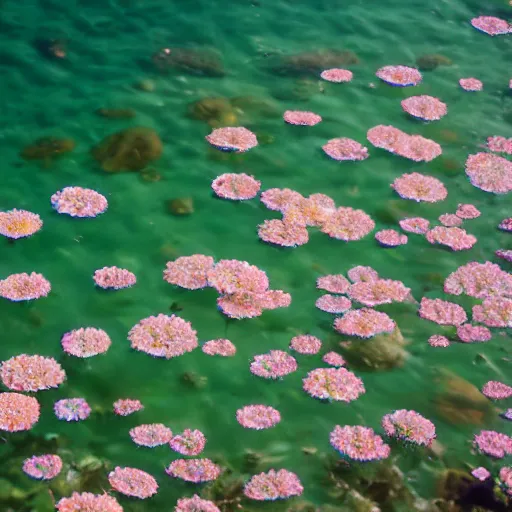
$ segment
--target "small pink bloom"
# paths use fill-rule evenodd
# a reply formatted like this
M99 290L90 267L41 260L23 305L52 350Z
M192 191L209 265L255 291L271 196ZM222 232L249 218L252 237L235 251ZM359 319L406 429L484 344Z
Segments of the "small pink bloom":
M237 410L236 415L237 420L240 425L245 428L259 430L271 428L281 421L281 417L279 411L269 406L259 405L249 405Z
M316 354L320 351L322 344L321 340L314 336L310 335L299 335L292 338L290 342L290 349L304 355L312 355Z
M153 476L139 469L127 467L122 468L118 466L115 470L109 473L108 478L111 486L117 491L127 496L134 497L141 499L145 499L150 497L157 493L158 485Z
M242 127L226 127L213 130L211 134L205 137L208 142L214 147L222 151L233 152L245 152L258 145L256 135L246 128Z
M336 138L328 141L322 148L325 153L334 160L343 161L360 161L368 158L368 149L355 140L348 138Z
M328 69L323 71L320 76L323 79L330 82L337 83L350 82L353 77L353 73L349 70L337 68Z
M376 76L390 85L404 87L418 85L422 79L422 75L417 69L401 65L395 66L390 65L381 68L376 72Z
M126 269L122 269L114 266L112 267L104 267L95 271L93 278L97 286L98 286L104 289L115 289L115 290L127 288L133 286L136 282L136 275Z
M230 340L224 339L218 339L207 341L202 347L202 351L206 354L212 356L217 355L225 357L233 357L236 353L236 347Z
M314 126L322 121L322 117L312 112L304 111L296 111L286 110L283 116L285 122L289 124L295 125L310 126Z
M483 83L479 80L475 78L463 78L459 80L459 83L460 87L466 91L474 92L483 90Z
M169 443L171 449L183 455L192 456L198 455L204 450L206 443L206 438L200 430L185 429L183 433L173 436Z
M237 200L247 200L256 197L261 187L261 182L257 180L253 177L243 173L238 174L234 173L227 173L219 176L212 182L212 188L216 195L224 199Z
M401 234L395 230L390 229L378 231L375 235L375 238L379 244L383 247L389 248L396 247L407 244L409 238L405 235Z
M352 306L351 301L347 298L342 296L338 296L326 294L317 299L315 306L319 309L326 312L334 314L338 314L343 313L349 310Z

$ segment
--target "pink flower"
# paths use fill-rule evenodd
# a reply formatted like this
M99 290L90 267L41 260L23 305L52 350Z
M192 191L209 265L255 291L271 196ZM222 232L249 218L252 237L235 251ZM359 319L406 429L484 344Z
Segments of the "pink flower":
M312 355L316 354L320 351L322 344L321 340L314 336L310 335L299 335L292 338L290 342L290 349L304 355Z
M365 393L365 388L361 379L345 368L318 368L309 372L303 382L303 389L311 396L323 400L328 400L341 401L349 403L357 399L361 395Z
M321 228L322 232L328 235L332 238L345 241L351 241L360 240L371 232L375 227L375 223L368 214L362 210L349 207L338 207L327 219Z
M206 443L206 438L200 430L185 429L182 434L174 436L169 442L171 449L183 455L192 456L198 455L204 450Z
M0 281L0 296L14 302L34 300L48 295L51 289L51 285L49 281L45 279L43 275L33 272L31 274L23 273L10 275L5 279Z
M462 225L462 219L458 216L459 215L446 213L446 214L441 215L438 219L441 224L446 227L458 227Z
M259 430L271 428L281 421L281 417L279 411L270 406L258 405L249 405L237 410L236 417L239 424L245 428Z
M474 437L474 444L480 452L495 458L501 458L512 454L512 438L504 434L494 431L484 430Z
M395 322L385 313L366 308L361 309L348 311L342 318L337 318L334 323L334 329L342 334L364 338L370 338L378 334L385 333L392 333L396 327Z
M459 86L466 91L472 92L481 91L483 88L483 83L479 80L475 78L463 78L459 80Z
M113 403L113 409L115 414L121 416L127 416L144 409L143 404L139 400L129 399L120 399Z
M418 85L422 79L422 75L417 69L401 65L395 66L389 65L391 66L385 66L381 68L376 72L376 76L390 85L404 87Z
M336 314L342 313L348 311L352 307L352 303L348 298L341 296L337 296L326 294L317 299L315 306L321 310L329 313Z
M300 496L304 489L297 475L289 471L282 469L278 471L272 469L265 473L261 473L252 477L246 484L244 488L244 495L250 499L261 501L274 501L280 499L286 499L295 496Z
M221 512L219 508L215 504L215 503L209 500L202 499L197 495L195 495L191 498L185 498L179 499L175 508L173 512Z
M62 469L62 460L58 455L50 454L45 454L47 455L34 456L24 461L22 471L34 479L49 480L54 478L59 474Z
M507 34L512 32L511 25L505 20L496 17L488 16L479 16L471 20L471 25L478 30L492 36Z
M297 362L292 356L281 350L271 350L266 354L256 355L250 365L250 372L257 376L269 379L276 379L287 375L297 370Z
M113 289L117 290L132 287L136 282L136 275L126 269L122 269L115 266L110 267L104 267L95 271L93 278L97 286L98 286L104 289Z
M261 182L257 180L253 177L243 173L238 174L234 173L227 173L219 176L212 182L212 188L216 195L224 199L237 200L247 200L256 197L261 187Z
M512 154L512 138L507 138L500 136L495 136L487 138L487 146L490 151L500 153Z
M129 432L131 439L138 445L148 447L154 447L163 445L169 443L173 435L171 429L160 423L154 423L152 424L145 424L132 428Z
M361 282L352 284L348 292L350 298L368 307L395 302L404 302L410 295L411 289L405 286L401 281L384 279L377 279L373 281Z
M233 357L236 353L236 347L230 340L224 339L218 339L207 341L202 347L202 351L206 354L212 356L218 355L225 357Z
M349 279L354 283L364 281L373 281L379 279L378 273L371 267L367 266L357 266L348 270L347 274Z
M353 77L353 73L349 70L337 68L328 69L323 71L320 76L323 79L330 82L337 83L350 82Z
M271 220L265 220L262 224L258 226L258 236L262 241L284 247L295 247L305 245L309 240L309 235L306 226L277 219L273 219Z
M342 275L338 274L339 275L330 275L319 277L316 282L317 288L336 294L342 294L346 293L350 285L349 281Z
M179 459L175 460L166 468L166 472L169 476L189 482L196 483L205 482L215 480L220 476L222 470L219 466L213 463L210 459L205 458L201 459Z
M491 475L489 471L486 468L480 467L473 469L471 473L474 477L481 481L484 481L488 479Z
M40 407L39 403L35 398L17 393L4 392L0 394L0 430L10 432L14 432L30 430L38 420L40 415Z
M234 260L220 260L208 273L208 281L209 285L215 288L220 294L227 294L241 292L249 292L258 293L265 292L269 287L269 282L266 273L255 266L244 261Z
M483 386L482 390L482 394L489 398L493 400L501 400L506 399L512 397L512 387L504 383L497 381L489 381Z
M512 327L512 299L498 297L486 298L481 305L475 305L472 309L473 321L475 322L482 323L489 327L504 327L502 328Z
M473 155L469 155L466 161L465 168L466 174L469 178L472 185L486 192L497 194L506 194L512 190L512 162L500 156L490 153L478 153Z
M500 481L502 486L504 490L508 496L512 496L512 467L508 466L510 467L504 467L500 469L499 476Z
M335 138L328 141L322 148L325 153L334 160L341 161L360 161L368 158L368 149L355 140L348 138Z
M426 95L422 95L418 96L413 96L401 101L401 105L404 111L414 117L429 121L438 120L445 116L447 113L447 105L434 97Z
M310 126L314 126L322 121L322 117L312 112L304 111L296 111L286 110L283 116L285 122L289 124L295 125Z
M34 392L52 388L56 388L63 383L66 377L66 373L55 359L36 355L30 356L25 354L21 354L3 362L0 369L0 377L4 385L10 389L16 391Z
M51 202L54 209L61 214L67 214L73 217L95 217L106 211L108 204L107 200L104 196L93 190L80 187L67 187L51 196Z
M109 473L108 478L111 486L117 491L127 496L134 497L141 499L145 499L150 497L157 493L158 485L153 476L139 469L127 467L122 468L118 466L115 470Z
M0 234L11 239L17 239L30 236L39 231L42 227L43 223L39 215L28 211L14 209L6 212L0 212Z
M456 214L459 218L464 219L472 219L477 218L482 214L474 205L470 204L459 204L457 208Z
M205 137L210 144L217 149L230 152L245 152L258 145L256 135L246 128L242 127L226 127L213 130L211 134Z
M423 175L415 172L408 174L404 174L395 180L391 186L398 194L401 198L414 200L418 202L423 201L433 203L446 199L447 195L447 190L441 181L431 176Z
M457 327L457 335L459 339L463 342L467 343L478 342L486 342L490 340L492 336L491 332L486 327L480 326L476 326L469 324L465 324Z
M299 193L293 190L287 188L283 189L273 188L274 189L269 189L263 192L260 197L261 201L268 209L283 212L291 206L300 204L305 198Z
M361 426L346 426L342 427L337 425L330 435L330 443L342 456L355 461L365 462L386 459L390 453L390 448L382 439L382 438L374 433L373 429Z
M171 284L184 288L192 290L200 289L209 286L208 281L208 272L212 270L214 266L214 260L212 257L199 254L194 254L196 255L179 257L174 262L168 262L164 271L164 280Z
M339 354L335 352L332 351L325 354L324 355L322 359L323 362L331 366L337 367L341 367L345 366L346 362L343 357Z
M71 399L62 399L55 402L54 407L54 413L59 420L72 421L81 421L86 419L90 416L91 408L84 398L73 398Z
M89 327L87 328L82 328L65 333L61 340L61 344L64 351L68 354L76 357L87 358L104 353L108 350L111 345L111 339L105 331L98 329Z
M423 297L421 301L419 312L419 316L424 319L434 322L440 325L452 325L457 326L462 324L467 321L467 316L463 308L457 304L439 299L430 299Z
M450 346L450 342L448 338L444 336L438 335L432 335L428 340L429 345L432 347L446 348L446 347Z
M409 238L405 235L401 234L395 230L390 229L378 231L375 235L375 238L382 247L386 247L388 248L392 247L396 247L407 244Z
M472 248L477 241L476 237L467 233L465 230L457 227L451 227L437 226L427 232L426 237L427 241L432 244L444 245L454 251L468 250Z
M71 497L67 497L60 499L56 506L58 512L123 512L123 507L118 503L116 499L105 493L102 495L95 495L87 492L81 493L74 492Z
M382 425L387 435L411 443L424 446L430 446L435 438L436 434L435 427L433 423L415 411L402 409L386 415L382 418Z

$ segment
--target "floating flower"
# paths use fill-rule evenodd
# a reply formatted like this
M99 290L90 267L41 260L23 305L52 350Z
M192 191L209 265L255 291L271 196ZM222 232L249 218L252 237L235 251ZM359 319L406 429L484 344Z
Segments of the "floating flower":
M310 335L299 335L292 338L290 342L290 349L304 355L312 355L316 354L320 351L322 344L321 340L314 336Z
M474 342L486 342L490 340L492 336L490 331L486 327L480 326L474 326L470 324L465 324L457 327L457 335L459 339L463 342L469 343Z
M366 308L361 309L348 311L342 318L337 318L334 323L335 330L342 334L364 338L370 338L378 334L385 333L392 333L396 327L395 322L385 313Z
M234 260L220 260L208 273L208 281L209 285L215 288L220 294L230 294L244 291L247 292L260 293L268 290L269 284L268 278L265 272L259 269L259 268L244 261Z
M438 217L438 219L441 224L446 227L458 227L462 225L462 219L458 216L455 214L451 214L447 213L442 215Z
M345 241L352 241L359 240L370 233L375 227L375 223L368 214L362 210L349 207L340 207L331 214L323 225L321 231L333 238Z
M391 229L387 229L379 231L375 234L375 238L382 247L389 248L407 244L409 238L405 235L401 234L395 230Z
M503 219L498 226L498 229L509 232L512 232L512 217L504 219Z
M163 276L165 281L169 283L186 289L195 290L209 286L208 281L208 272L212 270L214 266L214 260L212 257L199 254L194 254L196 255L179 257L175 261L167 263Z
M489 327L504 327L502 328L512 327L512 300L510 299L498 297L485 299L482 304L473 306L472 311L473 321L475 322L482 323Z
M407 232L418 234L424 234L428 231L430 226L430 222L426 219L419 217L412 218L406 218L399 221L399 226L400 224L401 229Z
M237 410L236 415L237 420L240 425L245 428L259 430L271 428L281 421L281 417L279 411L269 406L261 405L249 405Z
M287 188L283 189L273 188L274 189L269 189L263 192L260 197L261 202L270 210L279 211L283 213L288 208L293 205L299 205L305 198L299 193L293 190Z
M139 469L127 467L121 467L117 466L115 470L109 473L108 478L109 482L113 489L127 496L134 497L141 499L145 499L150 497L157 493L158 485L153 476Z
M374 147L383 149L393 153L398 153L408 136L408 135L397 128L390 125L378 125L367 131L367 138Z
M40 406L38 402L35 398L17 393L4 392L0 394L0 430L10 432L14 432L30 430L38 420L40 415Z
M463 308L457 304L439 299L430 299L423 297L421 301L419 312L419 316L424 319L434 322L440 325L452 325L457 326L462 324L467 321L467 316Z
M343 357L339 354L333 351L332 351L325 354L322 359L323 362L331 366L337 367L341 367L345 366L346 362Z
M343 294L347 292L350 285L349 281L341 274L335 275L330 275L319 277L316 282L317 288L327 291L331 293L339 294Z
M129 432L129 434L134 443L141 446L150 447L154 447L163 445L169 443L173 435L171 429L160 423L156 423L152 424L145 424L132 428Z
M287 222L277 219L270 220L265 220L264 223L258 226L258 235L261 240L268 243L285 247L296 247L306 244L309 240L309 235L305 226L303 225Z
M507 420L512 421L512 408L509 408L501 414L501 416L502 418Z
M355 140L348 138L335 138L328 141L322 148L325 153L334 160L341 161L360 161L368 158L368 149Z
M495 251L495 255L498 257L503 259L509 262L512 262L512 250L509 250L499 249Z
M191 498L185 498L179 499L175 508L173 512L221 512L219 508L215 504L215 503L209 500L202 499L197 495L195 495Z
M45 454L47 455L34 456L24 461L22 469L27 475L35 479L44 480L49 480L54 478L59 474L62 469L62 460L58 455L50 454Z
M463 78L459 80L459 84L464 91L474 92L481 91L483 88L483 83L479 80L475 78Z
M218 339L207 341L202 347L202 351L206 354L212 356L218 355L225 357L233 357L236 353L236 347L230 340L226 339Z
M512 138L507 138L500 136L493 136L488 138L486 144L488 149L493 152L501 153L505 153L511 155L512 153Z
M414 200L418 202L423 201L433 203L446 199L447 195L447 190L441 181L433 177L414 172L409 174L404 174L396 179L391 186L398 194L401 198Z
M401 102L402 109L409 114L414 117L428 121L439 120L447 114L447 105L438 99L434 97L426 95L422 95L418 96L413 96L406 99Z
M449 346L450 346L450 342L448 338L444 336L440 335L432 335L428 340L429 345L433 347L445 348Z
M512 296L512 275L504 271L496 264L488 261L484 263L471 262L461 266L447 277L444 283L444 292L457 295L465 294L476 298L483 299L495 296Z
M143 404L139 400L133 399L120 399L113 403L113 410L116 415L123 416L127 416L144 409Z
M57 387L65 381L66 374L59 363L55 359L38 355L31 355L21 354L3 362L0 368L0 377L4 385L10 389L15 391L34 392Z
M321 78L327 81L335 83L339 83L350 82L353 77L353 73L349 70L337 68L333 68L325 70L320 74Z
M390 85L404 87L418 85L422 79L422 75L417 69L401 65L397 66L393 66L385 66L381 68L376 72L376 76Z
M199 459L178 459L174 461L166 468L166 472L169 476L193 483L205 482L215 480L221 475L221 468L209 459L205 458Z
M350 269L347 273L349 279L354 283L364 281L371 281L379 279L378 273L371 267L367 266L357 266Z
M436 434L435 427L433 423L415 411L402 409L386 415L382 418L382 426L387 435L410 443L422 446L430 446L435 438Z
M314 126L322 121L322 117L312 112L306 111L294 111L288 110L284 112L283 118L286 123L294 125L309 126Z
M182 434L174 436L169 442L171 449L183 455L192 456L198 455L204 450L206 443L206 438L200 430L185 429Z
M355 461L366 462L385 459L390 455L390 448L370 427L356 426L346 426L342 427L337 425L330 435L330 443L342 456Z
M291 302L291 296L280 290L269 290L263 293L241 292L224 295L218 298L217 304L222 313L231 318L241 319L244 318L252 318L260 316L264 309L275 309L281 307L288 307Z
M71 496L60 499L56 505L57 512L123 512L123 508L116 499L105 493L102 495L97 495L85 492L81 493L74 492Z
M395 302L402 302L410 296L411 289L406 287L401 281L379 279L366 282L362 281L351 285L348 294L350 298L368 307Z
M15 209L5 212L0 212L0 234L11 239L17 239L30 236L39 231L42 227L43 223L39 215L28 211L22 210Z
M211 134L205 137L210 144L217 149L230 152L245 152L258 145L258 142L255 134L246 128L242 127L226 127L213 130Z
M257 180L253 177L243 173L238 174L234 173L227 173L219 176L212 182L212 188L216 195L224 199L237 200L247 200L256 197L261 187L261 182Z
M297 363L294 357L281 350L272 350L265 354L256 355L250 365L250 372L257 376L269 379L276 379L287 375L297 370Z
M321 310L333 314L338 314L343 313L347 311L352 307L352 303L348 298L341 296L337 296L326 294L317 299L315 306Z
M499 476L500 483L503 488L505 493L509 496L512 496L512 467L504 467L500 469Z
M511 25L505 20L496 17L488 16L480 16L475 18L471 19L471 25L478 30L492 36L507 34L512 32Z
M482 394L491 399L496 400L501 400L506 399L512 397L512 387L498 381L489 381L483 386L482 390Z
M111 267L104 267L95 271L93 278L96 285L104 289L113 289L117 290L132 287L136 282L136 275L126 269L122 269L115 266Z
M191 323L186 321L175 315L168 316L160 313L158 316L153 316L143 319L130 330L128 337L131 343L131 347L136 350L144 352L155 357L164 357L168 359L179 356L192 351L198 346L197 333L192 327Z
M456 227L451 227L437 226L427 232L426 237L427 241L432 244L444 245L455 251L468 250L472 248L477 241L476 237L467 233L464 229Z
M362 380L353 373L344 368L318 368L309 372L303 382L303 388L306 393L315 398L323 400L328 400L341 401L349 403L357 399L361 395L365 393L365 388Z
M280 499L286 499L295 496L300 496L304 489L299 479L296 474L283 469L276 471L272 469L265 473L261 473L252 477L246 484L244 488L244 495L250 499L261 501L274 501Z
M471 473L473 477L477 478L478 480L483 481L487 480L491 475L489 471L486 469L482 467L478 467L478 468L473 469Z
M45 279L43 275L33 272L31 274L23 273L10 275L5 279L0 281L0 296L7 299L15 302L22 301L35 300L48 295L51 289L51 285L49 281Z
M479 451L495 458L503 458L504 456L512 454L512 438L504 434L488 430L482 430L479 434L474 436L474 444Z
M64 352L70 355L82 358L89 358L106 352L111 345L111 340L107 333L101 329L87 327L89 328L82 328L65 333L60 341Z
M459 204L457 208L456 214L459 218L464 219L472 219L477 218L482 214L474 205L470 204Z
M496 194L505 194L512 191L512 162L504 158L491 153L478 153L473 155L469 155L466 161L465 168L466 173L469 178L472 185L484 191Z
M95 217L105 212L108 206L107 200L104 196L93 190L80 187L67 187L51 196L51 203L54 209L60 214L67 214L73 217Z
M55 414L58 419L68 421L79 421L87 419L91 413L91 409L88 403L82 398L74 398L72 399L61 399L54 403L54 410Z

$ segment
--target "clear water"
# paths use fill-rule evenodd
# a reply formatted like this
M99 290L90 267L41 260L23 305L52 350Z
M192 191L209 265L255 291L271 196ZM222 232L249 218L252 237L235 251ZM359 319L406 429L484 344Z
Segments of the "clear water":
M127 431L140 423L163 422L177 432L187 428L200 428L209 439L205 453L245 481L255 472L284 468L297 472L305 487L303 499L315 505L347 506L328 483L326 463L337 456L328 443L333 426L363 424L379 430L381 416L397 408L415 409L435 422L442 453L414 453L393 446L393 460L404 472L404 485L422 499L437 497L439 476L445 468L463 469L483 465L495 473L501 462L471 453L471 437L482 428L512 431L496 412L456 425L440 412L433 378L448 371L479 388L490 379L510 382L511 333L496 330L489 344L455 344L447 350L433 349L425 342L431 334L452 332L418 318L415 303L382 307L395 319L408 344L406 365L386 372L354 371L364 379L367 393L351 405L319 403L302 392L301 380L309 370L321 366L321 355L343 340L332 329L332 316L315 309L317 276L345 272L354 265L371 265L384 277L403 280L418 301L422 296L443 297L442 279L468 261L496 261L494 250L511 247L510 235L494 229L511 211L510 196L495 196L471 187L464 173L464 160L492 135L510 135L512 100L507 94L512 48L511 36L491 37L473 30L468 20L482 14L511 17L507 1L428 2L384 0L375 5L353 0L184 2L155 0L2 1L0 19L1 174L0 209L21 208L41 214L45 228L34 237L1 246L0 275L34 271L43 273L53 284L49 297L27 305L0 301L1 361L21 353L54 356L66 370L69 378L59 389L37 393L42 406L42 418L30 434L4 435L0 474L2 510L53 510L51 494L57 499L75 490L97 492L109 488L105 477L113 466L135 466L156 476L160 494L144 502L118 496L126 511L171 510L179 497L205 492L205 488L169 479L163 468L178 456L166 446L154 449L136 448ZM465 225L479 239L473 250L456 253L430 246L423 237L410 235L408 246L387 250L378 247L372 235L348 245L311 229L308 245L286 251L259 242L256 225L275 216L256 199L238 204L212 197L211 180L225 172L246 172L261 180L263 189L289 187L304 194L327 193L340 205L362 208L376 220L378 229L393 227L402 216L424 216L433 221L462 202L475 204L483 215ZM191 292L173 288L161 279L166 261L194 253L247 261L267 271L272 287L292 293L292 305L248 321L228 321L216 310L214 290ZM239 350L233 359L209 358L199 350L174 360L159 360L131 351L126 333L142 318L169 311L174 302L182 309L178 314L192 323L202 341L222 337L231 339ZM337 163L325 157L320 148L330 138L345 136L365 143L367 129L386 123L434 139L443 146L443 155L429 164L416 164L370 147L370 158L360 163ZM106 174L89 153L105 136L131 126L154 127L164 143L163 156L150 166L162 176L159 182L144 181L138 173ZM264 144L243 155L224 155L209 148L203 138L212 128L187 114L190 103L209 97L237 98L248 97L234 113L236 122L256 132ZM282 56L322 49L351 50L359 57L352 84L337 85L319 81L316 75L290 76L270 70ZM269 349L286 349L292 335L309 332L325 341L319 356L298 356L299 371L276 383L251 376L248 361ZM161 74L150 57L162 47L206 49L220 54L226 73L223 77L198 76L178 69ZM72 185L92 188L109 197L108 213L91 220L73 219L53 212L48 198L57 190ZM450 195L443 203L425 205L399 199L388 185L400 174L415 171L431 174L444 181ZM454 63L425 73L421 86L399 90L380 83L373 73L383 64L412 65L423 54L443 54ZM106 355L82 361L65 356L60 349L61 333L87 325L106 329L114 343ZM34 483L20 472L21 461L28 456L56 449L66 464L62 475L50 484ZM448 104L449 114L439 122L424 125L404 115L399 101L415 94L435 95ZM236 421L235 410L252 402L278 407L284 420L276 428L260 432L243 430ZM18 153L27 145L42 136L73 138L77 148L59 158L26 162ZM136 287L115 293L99 292L91 278L95 269L112 265L128 268L138 276ZM95 410L87 421L72 425L55 419L51 408L55 399L84 396ZM310 110L324 116L321 125L304 129L283 124L282 113L288 109ZM136 397L145 404L145 411L123 419L111 414L111 403L121 397ZM36 39L59 39L66 43L66 59L52 59L39 52ZM191 196L196 211L186 218L169 215L166 200ZM90 455L104 462L104 467L75 481L69 471ZM107 119L94 113L99 108L133 108L134 119ZM458 78L470 76L483 80L484 91L471 94L459 89ZM241 502L244 510L286 510L300 499L283 504ZM205 386L195 389L182 383L184 371L206 378ZM263 461L252 470L243 465L246 450L262 453ZM411 510L416 507L396 499L382 510ZM148 93L133 85L148 80L155 88ZM473 302L460 298L468 313ZM315 454L304 454L303 447L314 448Z

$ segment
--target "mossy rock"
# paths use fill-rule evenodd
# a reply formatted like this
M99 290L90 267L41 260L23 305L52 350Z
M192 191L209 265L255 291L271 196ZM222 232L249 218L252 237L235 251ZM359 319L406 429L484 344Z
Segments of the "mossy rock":
M228 99L220 97L209 97L197 101L189 105L188 110L188 116L194 119L207 122L212 127L216 127L237 126L237 117L231 104Z
M155 54L152 58L153 62L158 69L162 71L166 71L170 69L174 69L196 75L201 75L213 77L221 77L225 75L222 59L216 51L208 49L178 48L165 48Z
M443 55L439 54L427 54L421 56L416 59L416 63L418 67L422 71L431 71L435 69L440 66L451 66L453 62L449 58Z
M40 160L47 161L73 151L76 145L74 140L69 138L58 138L49 136L51 137L43 137L36 140L32 143L24 147L20 154L23 159L30 160Z
M135 117L136 113L133 109L129 108L98 108L95 113L99 116L106 118L115 120L124 119L130 119Z
M320 72L326 69L353 65L359 63L359 59L355 53L349 50L325 49L321 49L292 55L281 58L278 63L272 66L272 71L278 74L287 75L309 75L313 74L317 76Z
M162 151L162 143L157 133L152 128L138 127L134 127L116 133L107 137L97 146L92 150L92 154L100 164L103 170L107 172L138 171L142 170L151 162L160 158Z

